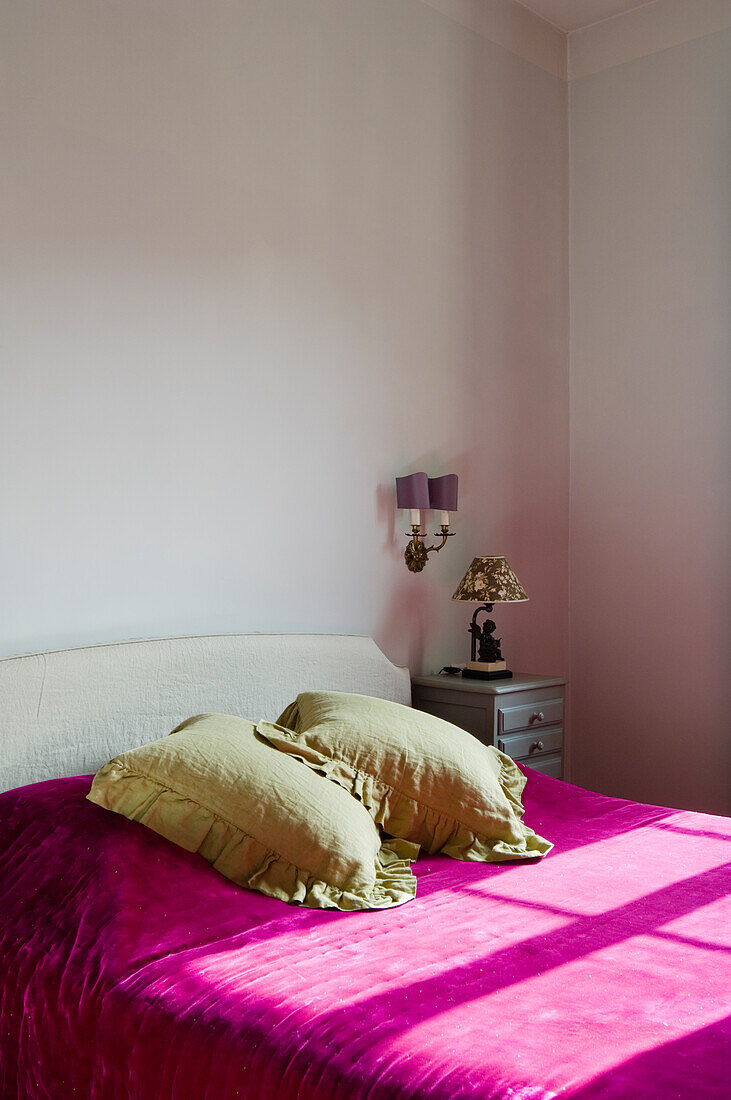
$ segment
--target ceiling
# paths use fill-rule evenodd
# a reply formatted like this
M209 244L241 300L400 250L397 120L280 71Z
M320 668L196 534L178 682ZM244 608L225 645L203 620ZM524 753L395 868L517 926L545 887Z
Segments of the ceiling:
M565 31L572 31L580 28L645 5L653 0L519 0L520 3L553 25Z

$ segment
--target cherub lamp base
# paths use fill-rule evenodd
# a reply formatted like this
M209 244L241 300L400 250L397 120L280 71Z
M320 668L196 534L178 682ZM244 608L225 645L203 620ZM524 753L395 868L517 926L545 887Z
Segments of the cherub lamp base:
M468 631L471 636L471 657L462 673L463 678L492 680L512 678L513 674L507 668L506 662L502 657L500 646L501 640L493 637L493 633L496 628L496 623L487 617L481 626L477 623L478 615L482 612L491 613L494 606L490 603L485 603L475 610Z
M488 680L508 679L513 677L512 671L508 670L504 661L500 662L485 662L483 663L470 661L462 672L463 678L470 678Z

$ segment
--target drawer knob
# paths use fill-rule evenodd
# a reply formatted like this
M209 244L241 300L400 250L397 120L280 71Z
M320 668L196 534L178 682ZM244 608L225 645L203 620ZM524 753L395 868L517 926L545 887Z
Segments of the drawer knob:
M532 714L530 721L531 725L534 722L542 722L544 719L544 713L541 711L537 711Z
M536 751L542 751L544 747L543 740L539 740L533 743L532 743L529 749L529 753L531 754Z

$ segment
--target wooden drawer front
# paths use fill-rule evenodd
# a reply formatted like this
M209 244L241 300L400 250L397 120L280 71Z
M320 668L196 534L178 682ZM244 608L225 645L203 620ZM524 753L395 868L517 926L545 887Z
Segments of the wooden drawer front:
M548 700L517 706L505 706L499 708L499 731L507 733L521 729L538 730L543 726L563 721L563 698L554 698Z
M497 746L499 750L509 755L513 758L521 760L544 756L553 753L561 753L563 741L563 728L554 726L547 729L536 729L529 732L524 732L498 738Z
M487 728L487 718L484 706L475 707L462 704L453 703L453 704L421 699L417 697L415 701L416 707L458 726L477 737L481 742L491 743Z
M562 778L562 759L560 755L555 755L551 756L522 760L518 762L522 767L527 767L558 779Z

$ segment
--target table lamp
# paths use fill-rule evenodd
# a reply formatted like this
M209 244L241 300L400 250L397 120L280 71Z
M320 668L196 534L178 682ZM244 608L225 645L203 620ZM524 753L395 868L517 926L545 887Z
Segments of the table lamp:
M495 603L524 602L530 599L505 558L501 556L475 557L453 595L452 600L475 602L481 604L474 611L468 631L471 636L471 657L462 673L463 677L490 680L512 678L513 674L508 668L500 649L501 638L493 638L496 623L488 617L479 626L477 619L481 612L491 613Z

